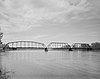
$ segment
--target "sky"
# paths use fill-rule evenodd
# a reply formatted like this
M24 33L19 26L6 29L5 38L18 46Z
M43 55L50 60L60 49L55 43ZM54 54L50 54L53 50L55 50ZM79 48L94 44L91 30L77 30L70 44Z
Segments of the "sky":
M96 42L94 41L100 42L100 4L100 0L0 0L0 31L4 33L4 35L2 41L5 43L12 41L25 40L23 41L28 40L33 41L46 43L47 44L53 41L55 41L59 42L59 41L68 43L70 44L78 42L83 42L87 43Z

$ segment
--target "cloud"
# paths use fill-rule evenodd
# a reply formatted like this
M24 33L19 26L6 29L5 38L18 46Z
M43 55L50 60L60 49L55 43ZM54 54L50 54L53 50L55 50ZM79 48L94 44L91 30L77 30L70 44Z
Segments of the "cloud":
M57 24L62 23L66 23L70 20L77 17L78 15L88 11L89 9L88 4L89 6L89 2L86 0L74 0L74 3L73 0L69 1L71 0L8 0L4 2L2 1L0 1L0 25L3 31L6 32L16 32L23 31L34 28L35 27L39 27L46 23L47 24L54 23L52 24L59 23Z
M48 35L37 35L39 36L35 36L34 39L35 40L43 39L44 38L48 37Z

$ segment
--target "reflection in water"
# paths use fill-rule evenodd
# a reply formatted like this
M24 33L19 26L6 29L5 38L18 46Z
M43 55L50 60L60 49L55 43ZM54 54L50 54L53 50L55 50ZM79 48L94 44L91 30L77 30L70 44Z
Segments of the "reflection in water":
M6 68L7 70L15 72L13 76L12 75L12 79L100 79L100 54L99 52L83 51L51 51L47 52L41 51L32 51L26 50L24 51L13 51L7 52L4 54L6 55L0 56L0 66ZM1 60L2 58L2 62Z

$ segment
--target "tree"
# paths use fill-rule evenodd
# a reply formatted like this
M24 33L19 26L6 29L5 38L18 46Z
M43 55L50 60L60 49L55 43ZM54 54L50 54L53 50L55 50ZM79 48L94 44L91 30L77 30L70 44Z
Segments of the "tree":
M96 43L91 43L91 47L92 49L96 49L96 50L100 49L100 43L98 42L94 42Z

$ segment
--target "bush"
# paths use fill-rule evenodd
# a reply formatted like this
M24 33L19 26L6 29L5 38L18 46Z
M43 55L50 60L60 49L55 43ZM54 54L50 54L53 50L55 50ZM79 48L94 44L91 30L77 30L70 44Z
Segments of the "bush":
M5 71L5 70L0 69L0 79L9 79L10 77L11 76L7 74L10 73Z

